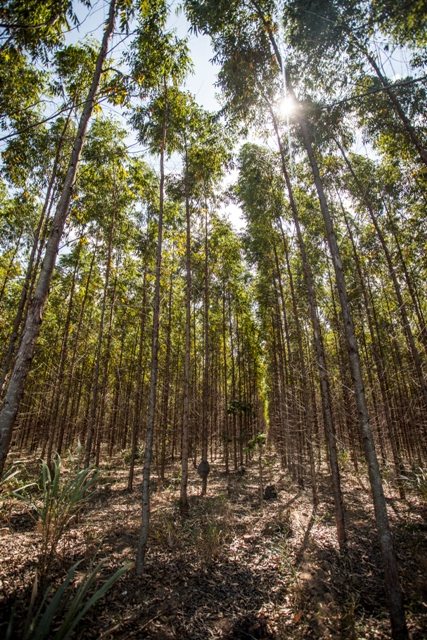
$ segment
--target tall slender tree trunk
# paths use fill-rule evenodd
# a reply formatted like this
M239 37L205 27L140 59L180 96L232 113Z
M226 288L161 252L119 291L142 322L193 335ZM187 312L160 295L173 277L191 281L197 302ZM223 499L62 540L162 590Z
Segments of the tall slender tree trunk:
M92 82L79 124L61 194L52 223L41 269L34 296L31 302L20 345L11 376L0 413L0 475L3 470L12 437L12 432L18 412L25 386L26 380L34 353L35 346L40 330L63 229L67 218L81 153L85 140L88 124L96 101L103 65L107 55L109 41L114 29L117 0L111 0L107 27L104 34Z
M19 336L19 330L24 317L24 312L29 296L31 296L34 283L38 268L41 252L44 242L47 227L47 223L54 200L54 190L59 164L60 155L73 110L74 110L74 105L68 113L66 121L63 128L58 142L50 178L42 210L35 233L32 247L27 266L25 277L17 310L2 370L0 382L0 395L3 391L12 360L16 343Z
M383 233L378 223L377 218L366 195L366 191L361 184L342 146L336 138L335 142L339 149L355 182L363 200L382 246L388 269L394 288L399 307L402 323L408 346L412 356L426 407L427 407L427 386L425 382L420 354L416 346L411 327L409 321L399 282L398 282L391 256Z
M167 125L167 113L168 109L166 80L165 82L165 105L163 118L162 137L160 152L159 212L155 280L153 320L152 341L150 371L150 381L148 415L147 421L145 454L143 472L142 495L142 521L138 546L136 566L136 575L142 575L148 540L150 509L150 500L149 489L153 443L155 416L158 369L159 336L160 314L160 283L162 260L163 225L164 205L164 194L165 174L164 167Z
M61 423L59 426L59 431L57 449L58 453L61 453L65 431L68 423L68 408L71 395L71 391L74 379L74 375L81 331L84 317L91 279L94 264L97 253L97 247L95 247L93 251L88 274L81 308L80 311L78 324L75 338L72 358L68 375L68 380L65 395L64 405L61 416Z
M109 234L106 267L99 328L93 380L92 398L87 427L84 468L88 467L90 463L90 458L92 451L92 445L98 407L99 384L99 380L101 364L105 317L107 303L108 291L110 279L114 232L115 232L115 218L116 208L114 194L113 197L113 208ZM114 184L114 192L116 188Z
M143 351L145 334L146 310L147 284L147 270L145 266L143 280L143 291L140 324L140 331L138 351L137 373L137 377L135 389L135 406L134 419L132 427L132 434L131 455L128 480L128 491L133 491L133 486L134 470L136 455L138 440L138 436L141 420L141 402L143 386L144 382L142 364Z
M79 257L78 255L73 272L70 296L63 334L61 349L59 360L59 369L54 394L53 411L51 429L49 436L49 443L47 455L47 463L50 464L54 443L58 429L59 423L61 394L64 380L64 371L68 353L69 330L74 299L74 295L77 272L79 265Z
M282 221L279 215L278 220L283 242L289 282L290 286L293 310L295 319L297 338L299 360L301 369L303 401L305 414L305 422L307 434L310 468L311 482L314 506L318 506L318 496L313 447L312 432L312 427L311 423L312 419L309 398L309 386L302 341L302 335L299 315L297 307L295 290L293 280L292 272L290 267L289 252L284 232ZM275 256L277 269L279 269L277 254L275 249ZM279 279L282 298L283 294L281 279Z
M210 364L209 357L209 279L208 246L208 210L206 203L205 226L205 266L204 314L204 359L203 382L202 415L202 457L201 468L199 468L199 472L202 478L202 487L201 496L206 495L207 489L207 480L210 469L208 461L208 413L209 391L209 368Z
M113 334L113 325L114 315L117 293L117 276L115 276L113 285L110 306L109 323L107 335L107 342L104 355L103 356L103 371L101 388L100 409L95 431L95 466L99 467L102 442L105 430L104 420L105 420L108 378Z
M170 379L171 342L172 324L172 308L173 286L172 272L170 278L169 290L168 309L167 335L166 344L165 371L164 373L161 412L161 441L160 464L160 478L163 483L165 476L166 450L166 444L168 432L169 410L169 397L171 384Z
M330 386L328 372L318 311L312 276L300 225L298 211L293 195L293 191L286 165L286 160L276 118L271 108L270 110L277 138L282 164L282 170L287 188L293 219L297 235L297 239L302 260L305 284L307 289L311 320L313 330L317 364L318 369L323 412L332 478L338 543L342 546L346 541L345 521L336 444L336 435L332 412Z
M186 221L186 311L185 336L184 388L183 409L182 444L181 460L182 468L180 498L180 510L182 515L188 515L188 497L187 493L188 477L189 435L189 401L190 379L190 361L191 339L191 223L189 193L188 157L187 142L185 142L185 199Z
M9 280L11 275L14 262L17 254L21 247L21 243L23 232L22 229L20 232L11 256L8 267L7 266L4 279L1 287L0 294L0 305L1 305L6 288L6 286ZM1 383L0 386L1 389Z
M229 431L228 424L229 420L228 407L228 377L227 354L226 327L225 298L225 293L223 293L222 316L222 336L224 377L224 430L223 434L225 467L226 475L229 476Z
M299 114L298 121L300 130L311 167L326 231L327 239L335 272L336 284L339 296L355 396L359 417L359 423L373 497L376 521L379 536L385 575L385 587L388 598L393 640L407 640L408 634L396 558L393 546L381 476L370 424L363 382L358 346L351 314L343 268L339 249L322 182L305 120ZM294 92L289 83L290 93L295 100Z
M352 245L354 258L365 307L369 331L371 339L371 347L377 376L380 384L380 388L388 434L392 450L397 478L404 473L403 465L396 441L389 403L389 394L387 388L387 383L381 362L382 358L379 352L380 347L377 346L377 341L374 329L370 304L359 258L353 235L343 204L341 203L344 218ZM402 500L405 496L404 489L399 481L399 490Z

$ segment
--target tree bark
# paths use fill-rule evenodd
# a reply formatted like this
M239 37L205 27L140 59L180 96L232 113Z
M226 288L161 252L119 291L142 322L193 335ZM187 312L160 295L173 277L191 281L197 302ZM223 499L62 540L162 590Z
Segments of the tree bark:
M190 370L191 330L191 223L189 193L188 176L188 161L187 142L185 142L185 199L186 221L186 311L185 336L184 388L183 409L182 438L182 446L181 459L182 469L180 495L180 511L183 516L188 515L188 497L187 493L188 477L189 437L189 404Z
M159 212L155 280L154 303L150 375L150 382L145 454L143 472L142 495L142 521L138 546L136 566L136 575L142 575L148 540L150 509L150 500L149 489L153 442L155 417L158 370L159 335L160 315L160 283L162 260L163 225L164 205L164 195L165 173L164 169L167 123L167 112L168 108L165 82L165 105L163 119L162 137L160 154Z
M305 121L301 115L298 118L299 127L311 167L326 231L327 239L335 272L336 284L339 296L355 396L359 417L359 424L369 475L373 498L377 528L379 536L385 575L385 587L388 598L393 640L407 640L408 634L395 554L389 527L388 517L381 476L370 425L361 368L358 346L352 319L340 253L322 182ZM291 86L289 86L290 93L295 100L295 95Z
M293 219L296 229L299 248L303 264L304 278L307 289L311 320L313 330L317 364L319 376L321 396L326 435L328 445L334 498L338 543L342 546L346 541L345 520L337 455L335 426L333 420L329 379L320 323L318 315L317 303L313 285L313 280L306 252L305 244L300 227L298 211L293 195L293 191L286 165L286 160L276 118L271 108L270 110L277 138L282 164L282 171L286 182Z
M80 158L86 135L88 125L95 103L99 87L103 64L107 56L109 41L114 29L117 0L111 0L108 20L91 85L79 124L77 135L73 147L66 176L49 235L42 266L23 332L21 344L16 359L0 413L0 475L3 470L12 437L12 432L18 412L25 386L26 380L34 353L35 345L39 334L52 276L56 261L60 241L68 213Z
M147 283L147 270L145 266L143 280L143 291L140 324L140 331L138 352L137 375L135 390L135 406L134 419L132 427L132 436L131 455L128 480L128 492L133 490L134 469L138 440L138 434L141 420L140 415L142 392L144 384L144 379L142 367L142 359L145 333L146 311Z

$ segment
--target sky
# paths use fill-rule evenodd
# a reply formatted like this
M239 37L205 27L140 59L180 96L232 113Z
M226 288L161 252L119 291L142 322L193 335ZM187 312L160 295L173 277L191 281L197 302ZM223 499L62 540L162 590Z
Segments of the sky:
M176 30L178 38L188 38L188 44L194 67L194 73L187 78L184 87L193 94L200 105L206 110L215 111L220 108L216 84L219 67L212 63L213 53L208 36L194 35L183 11L177 9L181 0L172 0L167 29ZM104 26L108 15L109 0L93 0L92 6L89 10L80 2L73 3L80 22L80 27L71 29L67 36L68 43L74 43L89 35L101 40ZM401 50L394 52L384 52L380 34L372 46L377 48L382 67L387 76L396 81L408 73L408 66L409 53ZM129 130L128 144L132 146L131 153L143 153L143 149L138 144L133 132L120 108L103 104L104 113L114 115L121 119L123 126ZM236 230L240 230L244 227L241 210L236 205L228 204L224 211ZM111 46L115 60L119 60L123 51L128 47L132 37L124 38L122 34L115 34ZM354 145L355 152L374 156L373 150L364 142L362 134L358 131ZM180 159L173 155L166 163L166 169L171 172L180 170ZM236 180L237 172L232 170L225 178L224 187ZM144 157L145 160L157 169L158 159L153 157Z
M189 75L185 83L185 88L193 94L200 105L205 109L211 111L216 111L221 107L218 98L218 90L215 85L219 68L211 62L213 55L209 37L201 35L196 36L190 32L190 26L183 11L178 11L179 0L175 0L172 4L168 23L168 30L175 30L178 38L188 38L188 44L194 67L194 73ZM81 25L77 28L73 28L67 35L67 43L75 43L87 36L91 36L101 41L102 35L102 27L107 18L109 4L108 0L95 0L89 10L79 3L75 5L77 15ZM122 122L123 126L129 129L128 145L132 145L132 153L140 153L135 137L120 108L103 105L104 114L116 115ZM237 231L241 230L244 225L240 208L232 203L221 209ZM130 43L131 37L123 41L123 35L114 35L110 48L116 60L120 59L120 55ZM173 156L166 163L166 170L175 171L179 170L180 162L178 156ZM236 180L236 171L231 171L224 180L224 187ZM157 168L157 158L147 158L145 160Z

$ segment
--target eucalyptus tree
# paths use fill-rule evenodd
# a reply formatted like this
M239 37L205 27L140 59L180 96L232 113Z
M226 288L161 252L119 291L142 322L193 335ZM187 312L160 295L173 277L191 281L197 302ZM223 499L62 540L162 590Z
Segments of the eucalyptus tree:
M31 294L47 233L48 220L55 203L58 187L64 179L66 156L70 151L74 126L72 119L73 112L83 93L89 90L96 62L97 53L93 43L84 43L83 46L72 45L54 53L54 75L51 85L51 90L62 98L68 106L68 112L65 118L61 117L51 125L48 131L44 126L33 129L11 140L3 153L3 172L14 186L22 186L26 191L31 190L37 185L40 197L43 189L45 193L39 217L34 230L34 237L26 268L26 272L5 358L3 364L0 385L2 390L9 371L24 314L25 307Z
M182 93L181 98L182 102L181 123L177 123L181 138L179 145L183 166L182 175L174 180L172 190L176 198L181 198L184 204L186 220L186 305L186 340L185 349L182 454L181 496L180 500L181 510L185 514L188 510L187 484L188 477L189 404L191 343L190 327L191 323L192 273L191 265L192 257L191 218L198 213L204 221L204 291L203 302L204 314L203 328L204 339L203 352L204 358L203 371L202 418L202 459L198 467L198 472L202 479L202 495L206 495L208 475L210 468L207 458L208 432L208 419L209 341L209 269L208 208L212 201L227 164L231 158L232 143L224 128L214 115L204 111L199 107L191 96Z
M213 2L209 0L188 0L186 4L188 16L195 28L210 35L216 55L215 59L222 65L219 75L219 81L231 106L243 113L249 113L254 104L259 105L264 94L271 96L280 73L284 73L283 61L275 35L277 28L274 18L275 4L269 0L262 2L254 1L244 5L237 2ZM285 79L287 91L296 103L295 118L309 162L325 227L327 240L334 268L336 285L338 292L357 407L361 437L367 462L385 574L385 585L388 599L393 638L405 640L408 636L396 560L390 530L381 476L373 439L365 393L358 344L356 337L339 247L307 120L296 98L293 78L288 72Z
M142 523L137 555L136 572L141 575L147 546L150 510L149 499L149 490L156 406L156 396L158 376L159 333L160 317L160 285L162 261L163 222L165 198L165 158L171 155L177 147L177 137L179 133L174 126L174 122L181 124L181 95L178 87L190 69L190 63L186 41L178 40L174 33L164 30L168 13L165 2L158 2L151 12L140 21L135 40L130 55L131 76L139 89L142 104L136 107L132 118L139 140L147 144L151 153L160 155L160 173L157 248L155 275L154 308L153 319L149 398L143 478L142 497Z
M286 313L279 255L283 252L291 295L292 310L297 340L297 348L305 414L304 425L307 432L312 490L314 505L318 502L312 442L312 420L308 392L308 381L303 344L300 314L297 307L295 287L289 259L289 240L284 229L283 216L286 208L283 191L284 186L278 175L278 159L264 149L248 144L243 147L240 156L240 172L237 193L243 204L249 221L248 235L254 245L256 262L262 266L263 261L268 254L263 247L265 242L270 245L270 263L267 267L266 274L273 271L278 281L278 292L281 299L283 312ZM322 400L324 404L324 413L327 423L327 433L330 432L329 443L331 448L330 457L336 502L338 537L342 543L345 539L342 502L338 469L336 457L335 432L330 407L328 384L325 390L322 386ZM305 246L299 225L299 221L294 203L292 211L303 261L306 284L309 293L310 307L316 318L313 327L317 342L320 335L320 328L316 303L314 297L312 279L306 256ZM322 377L322 371L327 372L324 355L318 369ZM263 242L256 251L256 237ZM285 316L285 333L289 334L286 327L288 323ZM294 408L290 415L297 415ZM290 352L289 343L287 338L288 352ZM323 355L323 345L320 351Z
M21 343L6 392L0 415L0 471L3 470L11 439L13 426L17 415L34 351L35 344L39 333L60 242L64 226L67 218L80 158L86 135L88 125L96 100L104 63L107 56L109 41L114 29L117 7L117 0L110 0L108 19L91 84L82 112L67 171L48 237L42 267L29 309L25 326L23 331Z
M387 111L381 108L384 103L382 96L387 96L388 107L394 113L400 126L395 127L392 134L408 139L415 148L421 162L427 165L427 152L425 133L422 127L417 124L422 112L422 104L413 99L408 101L408 92L417 91L412 77L406 78L402 81L403 87L396 86L387 78L381 58L372 42L372 37L378 34L376 20L371 14L371 5L358 0L344 3L333 0L316 0L308 6L299 0L292 0L284 5L284 20L286 42L295 58L294 63L290 62L293 75L299 76L296 65L302 63L305 74L308 66L311 80L318 76L321 86L330 83L327 75L336 77L336 71L344 69L345 77L341 77L339 84L343 90L348 85L350 76L352 84L363 85L363 90L356 89L355 95L368 92L380 93L379 103L374 110L377 118L379 112L387 116ZM305 85L309 85L303 76L300 80L302 92ZM366 109L365 101L356 100L358 104ZM370 96L370 101L375 103L377 96ZM378 16L378 12L374 4L373 12ZM373 73L373 77L369 77L369 70ZM387 48L394 45L389 41Z
M61 45L64 40L64 31L69 28L70 22L76 24L77 20L71 0L3 0L0 5L0 51L9 50L26 51L32 56L45 56L48 51ZM88 0L83 0L83 4L90 6Z
M104 236L104 249L106 253L104 285L102 297L96 356L94 365L92 397L86 432L85 467L89 466L92 450L100 390L100 378L102 359L108 367L108 347L106 347L107 353L102 357L108 294L111 284L110 280L114 280L114 248L119 245L118 238L120 231L121 220L125 211L129 208L130 193L128 188L127 163L129 159L126 153L124 139L126 135L126 130L118 128L114 122L96 118L92 125L83 154L85 169L80 178L84 195L82 205L91 212L92 217L99 216L101 229ZM114 310L114 295L110 304L109 317L110 332ZM101 394L102 402L105 403L105 394ZM128 224L126 230L129 235L130 228ZM97 428L102 429L102 423Z

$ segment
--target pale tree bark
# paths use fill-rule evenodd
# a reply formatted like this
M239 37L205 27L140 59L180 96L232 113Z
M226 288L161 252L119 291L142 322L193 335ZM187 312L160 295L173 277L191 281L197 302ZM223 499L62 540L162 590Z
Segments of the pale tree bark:
M35 260L37 251L42 249L43 241L39 239L43 228L49 218L50 212L54 199L53 192L56 179L60 155L65 137L71 117L72 109L69 112L58 143L51 174L41 214L34 234L34 238L26 270L24 281L18 306L14 321L2 370L0 382L0 395L4 389L7 375L10 369L20 328L23 321L25 307L28 299L31 295L32 286L38 266L38 256Z
M413 359L425 405L427 406L427 388L423 373L422 360L419 352L417 348L410 324L406 308L401 291L400 285L398 281L392 259L384 236L370 202L362 185L340 142L335 138L333 139L338 147L359 191L375 229L384 253L388 269L393 285L398 303L404 331L408 345L410 351Z
M171 385L170 376L171 354L172 319L173 276L171 271L169 287L168 312L167 331L165 366L163 384L161 410L161 436L160 467L160 480L164 483L165 475L166 453L166 443L168 432L169 410L169 398Z
M182 515L187 515L189 507L187 490L188 480L189 435L189 401L190 379L190 361L191 339L191 221L189 195L188 180L188 162L187 143L186 141L185 158L185 198L186 220L186 305L185 342L184 379L183 415L182 432L182 457L181 461L182 469L180 495L180 510Z
M302 335L299 315L296 302L296 297L289 257L289 252L281 218L282 217L278 216L278 221L283 242L289 282L290 286L293 311L295 319L298 349L298 354L300 362L302 382L302 389L305 417L305 424L307 432L311 482L313 499L313 505L317 506L319 501L318 496L313 446L311 409L309 399L309 387L302 340ZM277 270L279 271L278 257L275 246L274 250ZM279 278L282 300L283 294L281 278Z
M141 575L143 569L147 547L148 539L150 511L150 500L149 489L155 418L158 368L160 310L160 282L162 259L163 226L165 173L164 169L167 123L167 96L165 95L166 104L164 110L160 157L159 213L155 281L152 341L150 372L150 382L145 454L143 472L142 495L142 521L138 546L136 566L136 574Z
M113 206L109 235L104 286L102 302L95 363L93 381L92 396L90 409L87 426L84 466L85 469L89 466L92 449L93 435L95 427L98 406L99 386L99 379L100 373L106 309L112 262L113 241L115 228L115 202ZM115 201L115 197L113 194L113 200ZM114 184L114 193L116 188Z
M224 381L224 434L223 432L224 450L225 469L227 477L229 474L229 446L228 411L228 377L227 354L226 325L225 300L225 294L223 291L222 306L222 335L223 357Z
M11 441L13 429L25 387L26 380L34 353L35 345L39 334L52 276L56 262L60 241L68 213L82 150L86 136L88 124L97 98L103 65L108 53L108 45L114 29L117 0L111 0L109 10L109 16L91 85L80 120L61 194L52 223L47 243L41 270L23 331L21 343L5 395L0 414L0 474L3 470Z
M140 330L138 352L137 375L135 390L135 407L134 418L132 427L131 450L131 455L127 487L128 491L133 491L133 486L134 470L136 455L141 418L140 414L142 393L144 384L144 377L142 363L144 346L146 315L147 281L147 268L144 266L142 305L140 323Z
M79 256L78 254L73 272L68 307L63 334L60 354L59 359L59 368L54 391L53 412L50 426L51 432L49 435L49 441L47 455L47 462L51 467L51 461L55 438L59 427L60 407L61 395L64 379L64 373L68 352L68 345L70 330L71 316L73 308L74 296L76 283L77 273L79 266Z
M327 238L334 267L341 308L355 396L362 442L367 463L373 499L376 521L385 573L385 588L388 600L393 640L408 640L408 633L396 559L389 527L388 516L380 471L372 434L363 383L359 353L348 298L339 249L335 234L316 159L313 150L306 122L302 116L290 79L287 76L287 88L291 98L295 101L299 128L311 167L322 215L326 229ZM268 36L274 51L279 69L283 74L284 66L271 27L256 2L252 0L259 16L267 30Z
M340 253L319 170L312 146L306 123L302 116L297 116L298 123L310 164L319 200L320 207L326 230L327 239L335 272L336 284L339 296L355 397L363 446L367 463L373 499L377 527L384 568L385 586L388 599L393 640L407 640L408 634L396 558L393 546L381 476L372 433L365 394L359 352L348 297ZM295 100L295 95L289 83L290 93Z
M209 369L210 365L209 358L209 275L208 252L208 212L206 204L205 225L205 275L204 308L204 352L203 390L202 407L202 458L201 463L198 468L198 472L202 479L202 488L201 495L204 496L207 492L207 480L210 470L210 466L208 462L208 412L209 390Z
M321 329L318 313L317 302L314 289L312 275L300 226L298 211L294 198L292 186L287 168L285 155L276 118L272 109L270 108L272 119L276 134L281 158L282 170L287 188L292 215L297 235L297 239L303 265L304 279L307 289L311 320L314 338L322 404L326 435L328 446L330 467L331 469L338 543L342 546L346 542L345 519L337 454L336 441L336 431L332 413L330 387L328 372Z
M65 393L64 406L62 410L59 428L57 450L58 454L61 454L65 432L68 425L68 407L72 393L71 392L74 380L74 375L78 350L80 342L80 336L82 328L85 310L89 292L89 287L91 280L92 272L97 252L97 245L93 250L93 251L86 283L75 337L74 342L72 358L68 374L68 379Z
M20 232L11 256L8 267L6 268L6 272L0 292L0 305L1 305L6 288L6 286L11 276L13 265L17 254L21 247L21 242L23 234L23 229ZM1 383L0 386L1 389Z
M94 438L96 442L94 449L95 449L95 467L99 467L102 441L104 437L105 427L104 423L106 410L107 396L107 391L113 334L113 324L117 295L117 276L116 274L113 284L110 305L109 322L105 352L103 355L103 370L101 390L100 407L98 419L95 423L96 428Z
M351 241L356 268L363 297L371 341L371 348L377 377L379 381L385 416L386 423L394 461L396 476L399 477L404 474L404 469L399 450L389 406L389 395L385 378L385 372L381 363L383 359L380 355L374 330L371 309L361 265L352 231L350 227L347 214L341 201L340 202L347 230ZM400 481L398 484L401 499L405 499L404 488Z

